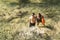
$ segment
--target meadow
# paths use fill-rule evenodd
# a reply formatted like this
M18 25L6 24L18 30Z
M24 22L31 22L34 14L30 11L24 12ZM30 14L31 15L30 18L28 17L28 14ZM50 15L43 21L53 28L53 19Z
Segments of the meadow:
M19 2L17 0L6 0L4 1L4 0L0 0L0 40L49 40L49 38L48 37L44 38L45 36L42 37L41 39L40 36L37 37L37 35L36 34L32 36L33 37L33 39L31 38L30 39L24 39L23 36L21 37L21 36L19 36L20 33L24 34L24 30L22 30L23 31L23 33L19 30L24 28L28 28L28 25L29 25L29 18L31 16L32 13L35 13L35 14L41 13L44 17L46 21L46 24L45 25L46 25L46 28L47 28L51 30L49 34L48 31L47 32L48 35L49 35L49 37L51 37L51 39L50 40L60 40L60 4L47 4L47 3L40 3L40 1L39 0L37 0L37 2L33 0L33 1L31 0L31 2L28 3L21 3L19 4ZM37 38L34 37L35 35ZM22 13L20 13L20 10ZM25 38L28 38L25 36ZM21 39L19 39L20 37ZM32 32L32 33L35 34ZM27 29L27 30L29 30ZM47 29L46 29L47 30ZM27 32L27 31L26 31ZM29 31L28 31L29 32ZM29 36L28 37L29 37Z

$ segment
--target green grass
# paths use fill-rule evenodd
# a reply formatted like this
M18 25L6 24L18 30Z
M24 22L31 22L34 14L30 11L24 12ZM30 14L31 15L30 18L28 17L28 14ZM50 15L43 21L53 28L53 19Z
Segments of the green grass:
M35 13L38 14L40 12L45 17L46 23L47 26L50 25L56 27L56 30L58 30L60 32L58 29L60 28L58 22L60 21L60 5L46 5L46 4L39 4L39 3L35 3L35 4L34 3L23 4L22 7L20 9L18 9L19 5L17 4L17 1L14 0L6 0L5 2L4 0L0 0L0 40L13 40L15 35L16 36L19 30L20 29L24 27L28 27L28 20L29 20L28 18L29 18L29 16L31 16L32 13L34 12ZM22 17L16 15L19 14L19 11L22 11L22 12L24 15L22 15ZM58 40L60 38L60 36L58 36L58 35L60 35L59 33L57 34L58 37L57 38L55 33L55 37L54 38L56 38ZM26 11L28 11L28 13L25 13ZM55 23L56 23L56 26L55 26ZM20 5L21 6L21 5ZM24 13L25 13L25 14Z

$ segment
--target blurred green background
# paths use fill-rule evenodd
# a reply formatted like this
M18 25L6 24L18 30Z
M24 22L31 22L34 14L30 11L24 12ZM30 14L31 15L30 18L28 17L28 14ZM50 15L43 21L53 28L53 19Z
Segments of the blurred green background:
M45 17L47 27L49 25L50 25L54 27L55 29L56 27L56 32L53 37L54 39L52 40L60 40L60 0L0 0L0 40L16 40L14 39L17 34L18 34L18 30L24 27L28 27L28 25L29 15L30 17L33 12L37 14L40 13ZM21 10L22 13L20 13ZM55 32L54 30L53 32Z

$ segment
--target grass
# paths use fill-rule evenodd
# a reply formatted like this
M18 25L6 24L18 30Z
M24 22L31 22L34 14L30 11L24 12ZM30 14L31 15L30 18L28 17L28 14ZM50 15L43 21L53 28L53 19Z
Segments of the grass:
M59 20L60 22L60 5L49 5L36 3L30 3L22 5L22 6L19 10L18 8L19 6L15 0L7 0L9 1L6 0L6 3L4 0L0 0L0 40L14 40L14 38L17 34L18 36L18 30L24 27L27 27L28 25L28 19L29 21L28 17L29 19L29 15L30 17L33 12L37 14L40 12L45 18L47 27L49 24L50 25L57 28L56 29L58 32L55 32L59 34L56 35L55 33L55 37L53 38L55 38L58 40L60 37L60 36L57 35L60 35L59 33L60 32L59 29L60 28L58 23L57 25L58 21L60 24ZM21 13L18 12L21 11L22 11L21 17L16 15ZM25 12L28 11L28 13ZM52 28L50 27L48 27L48 28ZM46 40L48 40L47 38ZM56 23L56 24L55 25L55 23ZM58 37L56 37L56 36L57 36Z

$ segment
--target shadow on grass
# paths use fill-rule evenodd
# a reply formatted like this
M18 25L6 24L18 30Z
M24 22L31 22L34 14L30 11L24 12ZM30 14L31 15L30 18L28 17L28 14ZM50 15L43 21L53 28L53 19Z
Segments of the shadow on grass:
M15 2L11 2L10 4L9 2L9 6L13 7L19 4Z
M49 18L55 21L56 22L58 22L60 19L60 17L57 15L60 15L59 13L56 13L52 12L47 14L47 18Z
M32 7L30 6L35 7L42 7L46 8L44 7L55 6L60 4L58 3L59 4L52 3L54 4L50 3L46 3L48 2L42 3L44 2L40 3L37 3L25 2L26 3L22 2L24 3L19 3L20 8L23 8L29 6L27 7Z
M47 26L43 26L51 30L55 30L54 26L48 25Z
M48 4L44 3L26 3L24 4L23 2L21 5L20 3L20 8L29 7L48 7Z
M21 18L22 18L28 15L28 11L23 12L19 11L20 12L16 15Z

